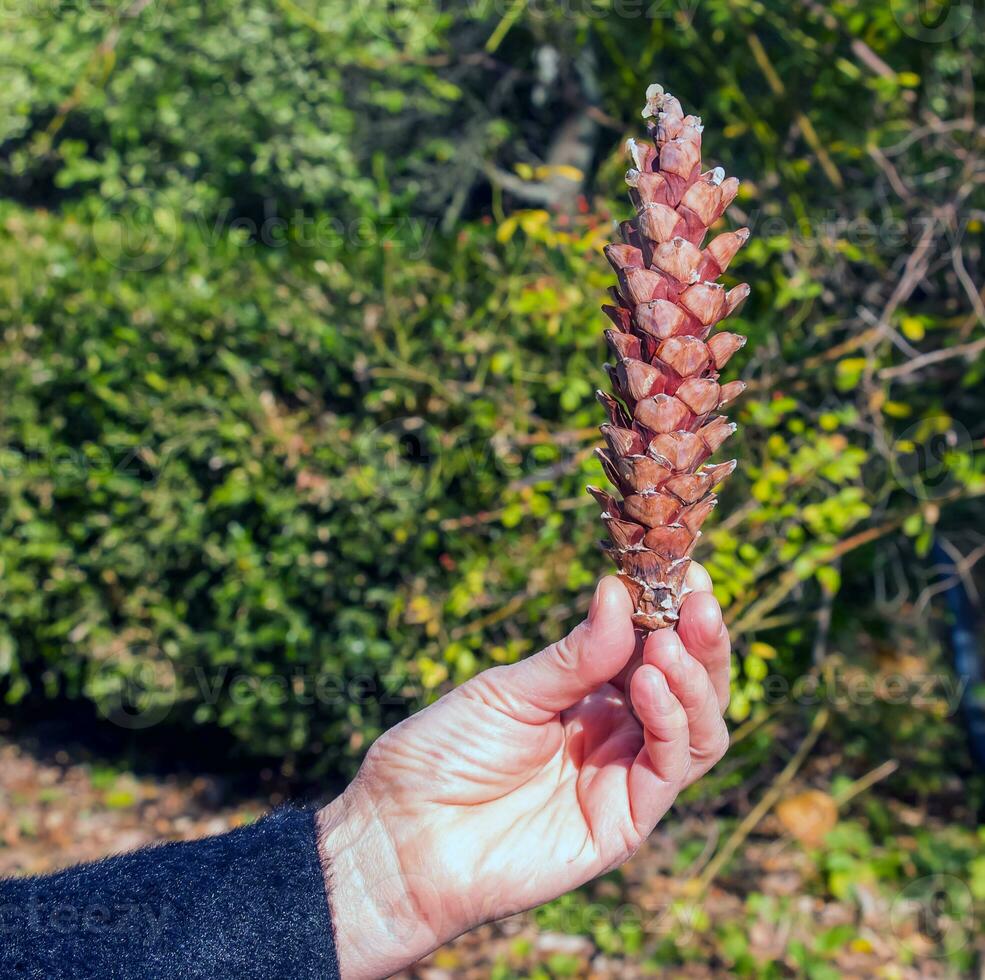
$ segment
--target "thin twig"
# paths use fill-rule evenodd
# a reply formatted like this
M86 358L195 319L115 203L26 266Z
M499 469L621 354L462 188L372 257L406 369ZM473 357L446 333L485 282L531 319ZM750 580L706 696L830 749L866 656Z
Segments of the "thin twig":
M772 721L781 708L779 704L769 705L765 711L753 718L749 718L731 733L730 740L730 749L748 737L768 722Z
M830 710L823 706L817 713L807 734L796 752L767 791L739 824L713 859L709 863L697 880L696 893L702 896L714 880L732 858L745 840L773 807L808 757L830 718Z
M964 257L960 245L956 244L952 250L952 263L956 274L967 294L978 322L985 326L985 304L964 263Z
M835 591L824 586L821 606L817 614L817 628L812 653L812 658L815 665L820 665L826 657L834 603ZM836 570L840 569L840 560L832 563Z
M520 610L528 602L536 597L521 593L512 597L507 603L472 622L463 625L451 631L449 635L452 640L458 640L466 636L479 632L489 626L509 618Z
M891 367L882 368L878 373L879 378L883 380L890 380L911 375L931 365L936 364L959 357L970 360L985 350L985 337L973 342L953 347L937 349L920 355L905 363Z
M765 614L773 611L805 577L802 572L794 568L789 568L780 578L773 590L749 606L737 622L730 622L730 627L737 633L742 633L755 628L760 620ZM908 515L901 515L895 519L867 529L840 541L825 552L824 557L815 559L812 571L841 557L846 554L887 534L899 527ZM730 610L726 617L730 621L735 614Z
M912 197L912 192L904 182L895 166L883 153L878 146L873 143L866 147L868 153L884 173L894 190L901 199L908 200Z
M507 508L503 507L442 520L439 525L442 530L449 531L478 527L494 523L501 519ZM564 511L578 509L591 505L592 501L587 493L579 497L562 499L553 503L552 508L557 511Z
M834 797L834 802L839 809L843 807L850 801L869 789L874 785L893 774L899 767L898 761L891 759L883 763L868 773L852 783Z

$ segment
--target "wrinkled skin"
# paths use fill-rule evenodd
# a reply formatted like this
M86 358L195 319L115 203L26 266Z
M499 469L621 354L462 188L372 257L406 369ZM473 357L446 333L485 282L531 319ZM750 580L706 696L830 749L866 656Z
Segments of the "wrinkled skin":
M319 815L322 853L330 888L342 973L346 979L388 975L477 924L541 904L625 862L640 846L683 788L708 771L724 754L729 741L722 715L728 696L729 640L704 570L694 564L678 630L660 630L643 641L633 631L629 594L614 576L601 581L588 616L568 637L521 663L487 670L387 733L372 746L354 783Z

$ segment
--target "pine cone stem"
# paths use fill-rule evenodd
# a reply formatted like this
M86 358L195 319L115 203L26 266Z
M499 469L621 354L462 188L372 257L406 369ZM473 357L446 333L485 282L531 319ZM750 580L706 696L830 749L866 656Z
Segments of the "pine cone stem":
M613 303L602 307L615 326L605 332L616 363L605 365L615 394L597 393L609 419L601 429L607 448L596 450L606 476L618 488L621 498L595 487L588 488L600 505L609 540L605 545L634 601L634 625L646 631L675 625L686 589L686 573L702 524L717 503L714 488L735 469L735 461L713 464L707 462L736 428L719 411L745 389L741 380L720 384L719 373L746 338L724 331L712 332L750 293L746 283L727 291L718 280L749 235L748 228L720 234L702 248L708 229L717 222L736 195L739 184L719 167L701 172L701 119L684 113L679 101L656 84L647 89L645 110L650 141L628 140L627 148L634 164L626 176L637 217L620 225L623 242L606 246L605 255L618 276L618 286L610 290Z

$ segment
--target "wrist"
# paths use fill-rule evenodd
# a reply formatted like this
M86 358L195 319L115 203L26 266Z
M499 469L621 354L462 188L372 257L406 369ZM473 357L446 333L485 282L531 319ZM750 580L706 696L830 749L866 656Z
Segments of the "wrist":
M440 932L428 910L440 907L440 901L431 901L428 882L403 868L400 855L374 801L363 791L358 779L342 795L316 814L317 839L333 924L337 954L342 980L369 980L386 977L411 964L441 944Z

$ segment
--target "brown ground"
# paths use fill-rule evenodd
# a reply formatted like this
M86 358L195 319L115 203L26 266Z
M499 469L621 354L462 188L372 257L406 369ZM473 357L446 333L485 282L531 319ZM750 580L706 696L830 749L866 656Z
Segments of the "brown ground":
M575 909L554 928L529 913L470 933L401 976L441 980L483 978L492 974L500 978L574 976L631 978L656 975L699 978L728 975L714 927L729 920L739 923L752 952L761 963L778 963L782 976L804 976L789 958L790 941L845 922L853 926L857 938L831 960L835 975L854 977L916 978L956 976L912 924L890 930L889 900L875 889L862 893L862 904L829 902L812 896L809 881L813 872L806 854L768 822L742 852L744 863L753 870L739 882L742 888L775 897L789 896L792 908L776 923L749 917L734 878L730 887L713 887L702 907L712 928L694 926L681 882L705 862L717 843L715 822L683 813L667 823L627 867L622 882L607 880L595 884L587 911ZM283 799L277 791L239 799L220 778L200 776L136 777L62 750L46 754L34 741L0 735L0 876L43 873L162 840L188 840L221 832L252 820ZM606 956L586 934L579 916L602 915L605 902L643 916L646 935L643 955ZM668 969L647 961L646 953L668 936L694 960ZM706 838L708 847L687 868L671 870L682 841Z

